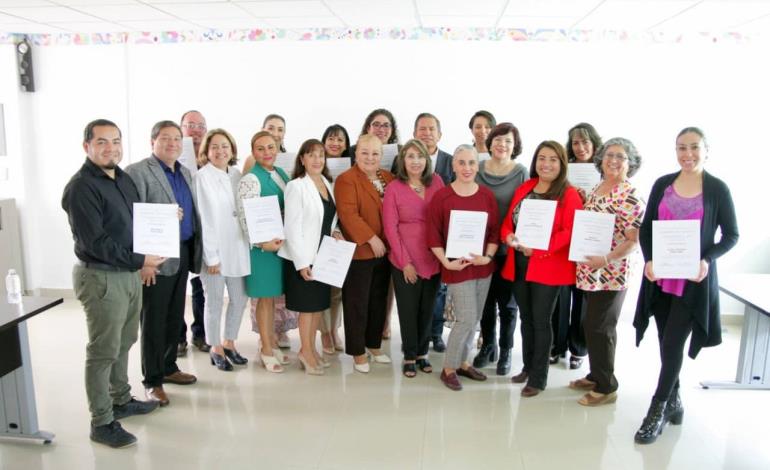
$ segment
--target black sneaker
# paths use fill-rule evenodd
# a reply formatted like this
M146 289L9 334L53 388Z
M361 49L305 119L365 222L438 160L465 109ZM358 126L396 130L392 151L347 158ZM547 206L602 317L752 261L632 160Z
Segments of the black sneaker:
M115 420L117 420L131 416L136 415L146 414L158 408L159 402L155 401L140 401L132 397L130 401L122 405L117 405L113 406L113 416Z
M91 427L90 438L92 441L106 445L113 448L122 448L134 445L137 441L136 437L130 433L124 430L118 421L115 420L106 425Z
M433 346L433 350L436 352L442 353L446 350L446 346L441 336L433 336L432 338Z

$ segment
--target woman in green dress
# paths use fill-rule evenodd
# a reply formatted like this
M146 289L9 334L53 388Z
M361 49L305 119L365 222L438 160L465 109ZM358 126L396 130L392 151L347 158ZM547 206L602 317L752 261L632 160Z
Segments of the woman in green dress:
M274 330L275 298L282 295L284 291L283 280L283 263L276 253L284 242L280 238L252 245L250 250L251 272L246 278L246 290L249 297L257 300L256 315L260 333L261 343L260 355L264 366L269 372L283 372L282 364L288 363L282 352L275 345ZM273 136L268 131L259 131L251 139L252 155L257 163L243 176L239 184L239 199L245 199L277 195L281 211L284 205L283 193L289 178L282 169L274 165L279 147ZM246 226L244 213L241 206L241 221L245 231Z

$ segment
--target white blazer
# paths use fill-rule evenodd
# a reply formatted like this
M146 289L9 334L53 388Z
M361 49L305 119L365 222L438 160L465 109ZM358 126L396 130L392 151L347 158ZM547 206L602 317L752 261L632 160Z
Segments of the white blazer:
M288 260L292 261L297 271L312 265L320 245L323 216L323 204L319 192L311 178L307 175L293 180L288 183L284 192L284 223L285 241L277 254ZM334 200L332 186L326 179L322 178L330 198ZM337 216L336 210L331 226L333 232L337 226Z
M235 167L229 165L227 173L208 163L194 175L193 183L196 189L197 205L202 227L203 263L202 269L219 264L221 275L228 277L240 277L250 274L250 257L248 240L240 227L235 197L237 187L241 174Z

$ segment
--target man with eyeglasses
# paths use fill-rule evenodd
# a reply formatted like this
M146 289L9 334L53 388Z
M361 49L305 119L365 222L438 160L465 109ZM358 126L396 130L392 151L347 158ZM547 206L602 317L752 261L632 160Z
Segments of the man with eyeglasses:
M152 156L126 167L126 171L136 184L141 202L148 203L177 204L179 208L180 222L180 257L167 260L159 269L142 269L140 274L143 285L143 303L141 315L142 337L142 368L147 399L158 401L161 407L169 404L169 399L163 387L164 383L187 385L195 383L197 379L194 375L182 372L176 364L178 339L184 312L188 271L198 273L200 269L202 256L201 227L195 206L191 176L189 170L177 161L181 154L182 144L182 130L174 121L160 121L153 126L151 133Z
M446 186L454 180L454 174L452 170L452 155L439 149L438 144L441 138L441 127L439 119L431 113L424 112L418 115L415 120L413 136L426 146L435 173L441 177ZM438 289L434 308L431 334L434 352L445 352L446 346L442 337L444 322L443 314L447 289L443 282Z
M192 289L192 299L193 321L190 327L192 336L191 340L193 345L201 352L209 352L211 347L206 343L205 336L204 314L205 302L204 294L201 281L199 277L195 275L191 277L190 282ZM183 114L180 123L183 137L188 137L192 138L196 159L198 158L200 145L207 131L207 125L204 117L198 110L189 110ZM181 331L177 349L177 356L181 357L185 355L187 351L187 325L183 317L182 320Z

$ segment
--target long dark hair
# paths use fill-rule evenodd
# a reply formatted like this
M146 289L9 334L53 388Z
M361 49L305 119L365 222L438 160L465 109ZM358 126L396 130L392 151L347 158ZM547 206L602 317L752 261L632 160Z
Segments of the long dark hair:
M309 139L302 143L296 156L292 175L292 179L302 178L307 172L305 167L302 163L302 157L305 155L310 153L316 149L320 149L321 153L324 157L324 166L321 174L331 183L332 179L326 164L325 152L323 144L317 139Z
M548 148L554 151L558 156L560 163L560 170L558 175L551 183L547 192L541 195L544 199L555 200L560 200L566 190L570 185L567 179L567 169L568 163L565 149L561 144L555 141L546 140L540 143L535 150L530 167L530 178L534 178L539 177L536 170L536 164L538 155L541 149Z

